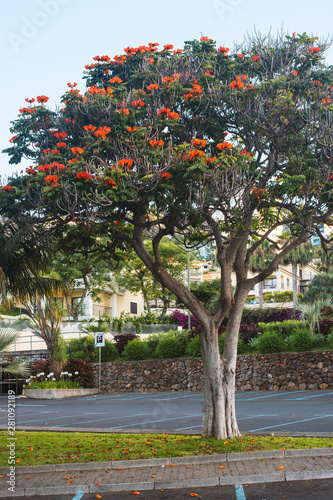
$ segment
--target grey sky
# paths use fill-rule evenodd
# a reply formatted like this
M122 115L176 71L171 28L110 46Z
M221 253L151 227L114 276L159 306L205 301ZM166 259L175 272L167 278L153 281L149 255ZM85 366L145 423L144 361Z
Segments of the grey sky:
M205 35L232 49L234 42L241 42L246 32L252 32L254 27L263 34L271 30L275 32L283 27L284 31L313 34L326 38L332 31L333 3L326 0L308 1L279 0L274 2L267 0L169 0L165 2L145 0L129 0L125 2L100 0L14 0L1 3L1 80L0 151L9 146L10 132L10 121L17 117L19 108L25 105L25 98L45 94L50 97L49 106L53 108L67 88L66 82L77 82L81 91L85 87L81 79L84 66L91 63L95 55L108 55L112 57L123 52L124 47L145 44L149 42L170 43L176 48L182 48L184 40L191 40ZM7 177L24 166L9 166L7 155L0 153L0 174ZM333 48L328 57L328 63L333 63Z

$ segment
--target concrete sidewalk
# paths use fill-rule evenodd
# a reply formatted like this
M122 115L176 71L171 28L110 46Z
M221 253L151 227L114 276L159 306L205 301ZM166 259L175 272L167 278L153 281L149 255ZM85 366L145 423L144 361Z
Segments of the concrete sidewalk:
M323 448L319 449L286 450L183 457L91 463L32 466L16 467L16 493L10 493L7 488L9 467L0 467L0 498L14 496L30 496L60 494L92 493L126 491L163 490L172 488L199 487L233 484L241 484L292 481L312 479L333 478L333 448Z

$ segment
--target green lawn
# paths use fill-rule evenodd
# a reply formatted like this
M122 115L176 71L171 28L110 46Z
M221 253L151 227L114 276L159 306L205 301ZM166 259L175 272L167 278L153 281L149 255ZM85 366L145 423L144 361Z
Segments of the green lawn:
M182 456L267 450L333 447L333 438L325 438L258 436L245 436L224 441L208 438L203 439L198 436L171 435L165 434L109 434L41 432L16 432L16 465L35 465L59 463L78 463L94 461L99 461ZM9 449L6 445L11 439L6 432L0 431L0 466L8 466Z

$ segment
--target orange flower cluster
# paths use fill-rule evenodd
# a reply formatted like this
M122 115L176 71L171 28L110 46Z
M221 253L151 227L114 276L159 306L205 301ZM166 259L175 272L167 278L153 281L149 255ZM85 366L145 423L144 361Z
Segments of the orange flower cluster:
M90 70L94 68L95 67L95 63L94 65L93 63L89 65L85 65L85 69Z
M179 113L174 112L170 112L167 114L167 118L176 120L179 119L179 115L180 117Z
M320 48L318 47L313 47L308 49L311 54L314 54L319 52L320 50Z
M131 132L135 132L137 129L137 127L127 127L127 131L131 133Z
M77 84L75 81L73 84L69 82L68 84L67 82L67 86L70 88L76 87L77 85Z
M299 72L295 70L294 70L291 72L293 76L298 76L299 74Z
M106 91L103 87L102 89L98 88L97 89L96 83L95 85L88 88L88 94L93 95L103 95L107 94L110 95L113 93L113 89L111 87L107 87Z
M203 91L201 86L197 84L196 85L196 80L195 83L193 85L193 91L188 93L184 95L184 98L187 100L194 98L199 98L201 95Z
M159 86L156 82L155 84L151 84L146 88L150 91L154 90L158 90Z
M118 64L123 65L127 58L125 57L127 56L121 55L119 56L117 55L113 57L114 61L113 63L114 65Z
M164 141L160 140L156 141L158 140L152 140L148 143L153 147L159 146L163 146L164 145Z
M241 59L245 57L243 54L237 54L237 57Z
M90 180L92 178L91 174L87 173L89 172L83 171L85 172L81 171L83 172L78 172L76 175L77 178L80 179L84 180L85 181Z
M205 161L206 163L210 163L210 164L214 163L217 159L216 157L212 157L210 158L206 158Z
M207 41L208 42L212 40L210 39L206 36L202 36L200 39L200 41Z
M189 155L183 158L185 159L182 160L191 160L195 158L203 156L203 151L195 150L191 151L190 151Z
M121 167L123 167L127 166L129 169L133 164L133 160L129 159L123 159L118 161L118 165Z
M162 80L163 83L172 83L174 82L174 78L172 77L163 77Z
M182 53L182 49L176 49L178 50L173 50L173 54L176 55L177 54L181 54Z
M25 101L31 104L31 103L35 102L35 99L34 98L28 99L30 98L25 98Z
M25 170L26 173L30 175L33 175L37 173L37 171L31 166Z
M51 132L54 136L55 137L62 140L66 139L67 135L67 134L68 133L64 132L54 131L56 132Z
M6 185L2 187L1 190L10 192L11 191L13 190L13 187L9 185Z
M253 61L255 61L255 62L259 60L259 56L257 55L253 55L255 56L252 56Z
M19 135L14 135L14 137L13 135L9 141L11 143L13 143L18 136Z
M159 176L161 180L162 179L166 179L166 180L170 178L171 176L171 174L166 172L162 172L162 174L161 172Z
M251 153L252 152L247 152L246 150L242 150L240 154L243 156L252 156Z
M230 149L234 146L229 142L224 142L217 144L217 148L220 150L226 149Z
M171 44L167 44L165 45L164 46L164 50L172 50L173 49L173 45Z
M96 130L97 127L92 125L93 124L89 124L89 125L84 126L84 130L88 132L94 132L92 131Z
M55 187L59 186L59 182L58 184L59 179L57 175L47 175L45 178L45 182L52 185L54 187Z
M116 111L125 115L129 115L129 110L127 108L123 107L124 108L120 108L119 110Z
M137 108L141 108L145 105L144 101L140 100L136 100L132 101L132 106Z
M109 82L109 83L113 84L118 83L122 83L123 80L118 77L114 77L110 79Z
M74 147L70 149L72 150L71 151L74 155L79 154L83 154L84 150L84 149L78 147Z
M59 142L55 144L57 145L56 146L60 148L66 148L66 143L64 142Z
M137 54L141 54L145 52L155 52L158 50L157 48L159 44L157 43L151 43L151 41L148 45L148 46L143 45L136 48L130 47L128 47L124 49L125 53L129 56L133 56Z
M117 187L117 186L114 180L112 179L107 179L106 181L105 179L105 184L106 186L111 185L113 187Z
M318 80L314 80L314 84L319 87L323 86L322 85L322 83Z
M110 57L106 55L102 56L97 56L93 57L93 61L94 60L98 62L103 62L110 63L111 61Z
M326 99L322 99L322 104L330 104L331 100L332 99L328 98Z
M194 138L196 139L192 139L191 142L194 145L200 147L205 147L207 143L207 141L205 140Z
M105 126L103 127L99 127L94 133L94 134L96 137L100 137L104 140L106 139L106 135L110 133L111 129L110 127Z
M218 48L217 52L219 53L223 53L224 56L226 56L230 49L226 47L222 47L222 46Z
M257 203L258 201L259 203L261 199L266 196L267 192L265 189L252 188L252 193L255 195Z
M56 170L60 171L65 169L65 165L61 164L58 162L54 162L52 163L38 166L38 170L41 172L48 172Z
M35 112L35 108L24 108L26 107L19 109L19 112L23 114L23 113L27 113L31 114Z
M241 76L236 76L236 80L232 81L229 85L229 87L234 89L235 88L241 88L245 85L244 84L240 79L245 80L247 79L247 75L243 75Z
M41 96L37 96L37 102L40 103L46 103L49 99L50 98L44 95L39 95Z
M179 114L175 112L171 112L171 109L169 108L160 108L158 111L158 116L161 116L162 118L177 119L179 118Z

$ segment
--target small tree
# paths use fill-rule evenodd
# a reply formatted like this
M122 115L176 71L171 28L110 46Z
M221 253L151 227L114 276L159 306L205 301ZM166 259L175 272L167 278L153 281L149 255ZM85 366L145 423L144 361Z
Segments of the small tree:
M94 62L86 67L87 91L82 95L73 83L63 97L60 111L54 112L46 108L47 96L37 96L37 103L21 109L19 118L13 124L12 147L8 148L11 163L18 163L24 155L34 162L24 175L13 177L0 193L0 213L8 217L31 216L36 223L48 221L50 227L67 227L72 220L80 230L97 229L96 245L102 235L107 235L113 246L108 247L113 257L120 250L133 249L161 285L177 296L202 324L200 335L204 375L203 434L221 439L239 435L235 412L235 374L239 326L248 292L272 273L285 256L307 240L310 234L330 220L333 213L332 194L332 68L325 65L324 54L328 44L306 34L293 36L253 37L231 51L225 47L216 48L215 42L206 37L185 44L184 50L172 51L170 44L159 50L156 44L126 49L122 56L96 56ZM164 236L182 234L188 247L214 242L221 274L219 300L210 312L181 281L175 278L163 267L160 246ZM267 240L288 226L291 238L276 254L267 267L249 279L248 272L252 255ZM223 352L220 357L218 345L218 326L228 317ZM152 239L152 253L144 246L148 234ZM236 286L232 288L232 272L236 273Z
M16 377L20 376L25 377L29 375L31 371L30 369L30 365L27 361L17 360L10 362L8 358L10 349L20 336L20 332L18 332L10 328L0 328L0 376L3 373L8 373Z

